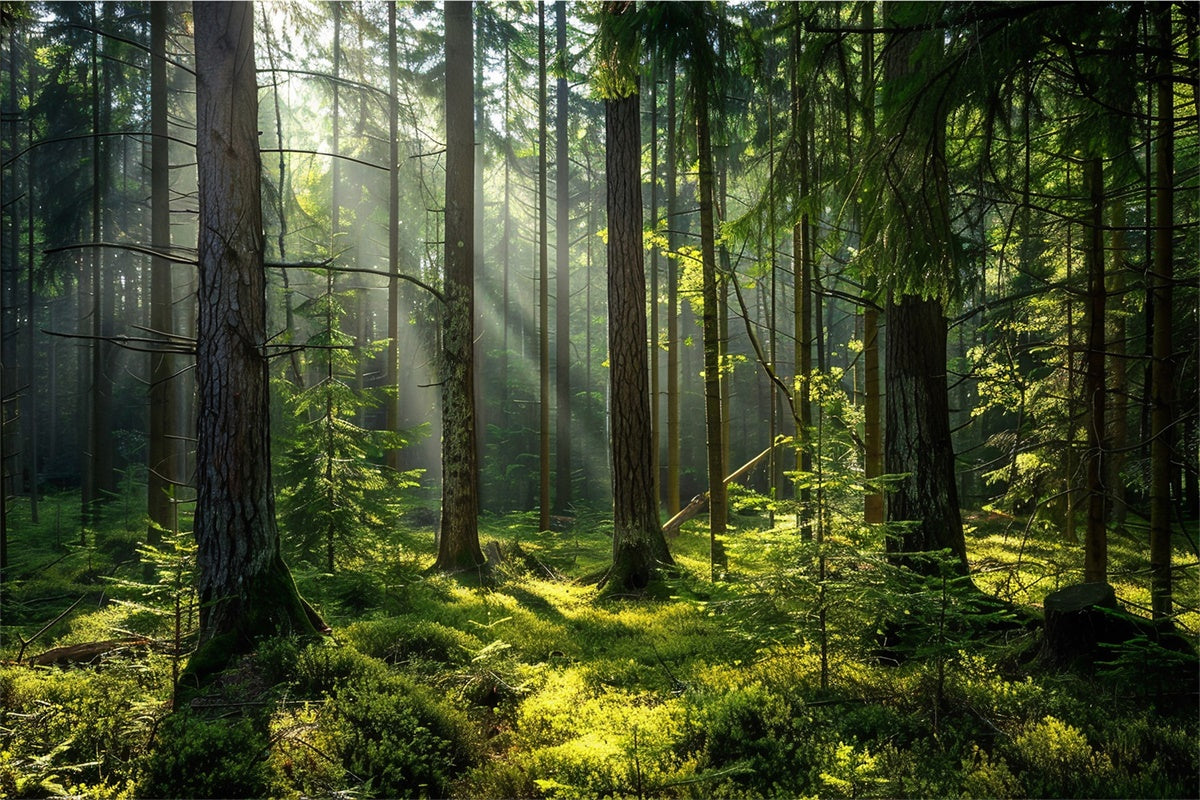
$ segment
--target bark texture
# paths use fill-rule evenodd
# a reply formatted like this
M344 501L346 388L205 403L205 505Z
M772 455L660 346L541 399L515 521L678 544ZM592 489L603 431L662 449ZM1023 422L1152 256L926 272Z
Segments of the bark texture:
M613 564L606 581L609 587L638 591L648 585L659 565L673 563L659 524L654 494L646 332L646 304L640 175L640 124L637 94L606 101L607 172L609 341L612 429L614 517Z
M885 407L884 471L889 474L904 474L888 497L888 522L896 526L886 545L896 561L921 572L936 571L936 565L910 554L950 548L963 574L967 572L966 548L956 487L954 458L949 423L946 359L946 323L940 300L908 296L889 304L887 315L889 334L886 340L885 379L888 389Z
M441 371L443 386L443 429L442 440L443 474L441 521L436 570L452 571L472 570L486 563L478 541L478 497L473 354L474 327L473 186L474 171L473 54L472 4L467 2L445 2L446 109L447 141L444 308Z
M257 636L278 633L315 633L314 624L280 556L270 462L268 371L263 349L265 338L265 286L252 11L250 3L203 2L194 4L197 75L197 154L199 185L199 267L197 349L198 414L196 535L202 650L192 664L202 669L222 665L231 652L248 648Z

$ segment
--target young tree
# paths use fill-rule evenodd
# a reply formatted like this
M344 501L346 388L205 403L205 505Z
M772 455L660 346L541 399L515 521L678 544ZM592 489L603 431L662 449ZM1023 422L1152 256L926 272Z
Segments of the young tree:
M313 634L323 623L301 598L280 553L271 476L263 241L252 6L247 2L197 2L194 7L197 78L197 156L200 210L197 351L198 424L197 431L197 499L194 524L197 552L201 647L189 669L199 674L224 665L232 653L249 648L256 637L276 633Z
M628 21L635 11L630 2L607 2L601 22L601 93L605 98L606 166L607 184L609 341L614 515L613 564L605 579L607 587L639 591L647 586L660 566L673 564L660 526L654 494L646 332L646 294L644 262L640 156L641 143L638 84L630 53L630 39L637 35Z
M478 539L478 480L474 396L474 363L473 186L474 154L473 48L472 2L448 2L444 3L446 83L445 100L446 144L445 267L441 375L443 383L443 426L442 441L443 475L441 520L436 569L451 572L478 568L484 561Z

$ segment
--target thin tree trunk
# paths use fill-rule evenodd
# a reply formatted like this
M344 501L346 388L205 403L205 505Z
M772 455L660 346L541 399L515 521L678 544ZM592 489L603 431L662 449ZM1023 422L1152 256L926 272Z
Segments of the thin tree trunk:
M554 503L560 514L569 511L572 498L571 397L570 360L570 205L568 109L569 91L566 69L568 61L567 42L567 3L560 1L556 3L557 15L557 46L560 71L556 83L556 288L555 296L556 318L555 332L556 340L555 372L556 382L556 450L555 469L556 483Z
M794 298L794 317L793 322L795 346L794 364L800 417L794 434L797 447L797 469L806 476L812 472L812 444L810 434L812 426L811 391L812 363L812 261L811 226L807 210L803 210L793 230ZM794 135L800 143L800 203L806 203L810 192L808 116L807 103L799 76L800 34L797 26L792 51L792 120ZM811 492L806 479L797 483L797 521L804 539L812 538L811 515Z
M1103 228L1104 192L1102 161L1098 156L1089 159L1084 167L1084 190L1089 202L1088 235L1085 252L1087 262L1089 303L1087 359L1085 381L1085 394L1088 399L1087 456L1088 495L1084 555L1084 581L1089 582L1107 582L1107 525L1104 461L1107 450L1104 371L1105 353L1105 266Z
M149 421L147 493L149 524L146 540L153 545L161 542L161 532L174 530L174 488L183 478L175 472L179 463L178 384L174 376L177 370L176 359L167 352L150 353ZM151 81L151 239L153 249L166 252L171 246L170 223L170 192L166 52L167 4L155 3L150 7L152 44ZM150 327L165 340L173 336L173 281L170 262L166 258L154 256L151 263L151 296Z
M36 297L35 265L36 249L35 226L34 177L36 173L36 153L31 148L27 157L26 189L27 195L27 268L26 272L27 286L26 345L25 362L26 366L25 415L26 436L25 461L28 478L28 494L30 502L31 522L36 525L39 521L39 447L38 420L39 416L35 353L35 342L37 327L35 323ZM29 97L37 96L38 71L36 58L29 61ZM31 146L35 138L34 111L28 112L28 139ZM0 390L0 398L5 394Z
M1173 79L1170 55L1173 51L1171 5L1165 4L1154 9L1160 56L1156 68L1158 129L1155 163L1155 226L1153 272L1151 289L1154 303L1153 356L1151 364L1150 541L1151 598L1154 619L1169 619L1173 611L1171 524L1172 396L1174 373L1172 351L1174 183L1174 106Z
M681 429L680 424L680 341L679 332L678 259L669 256L667 266L667 349L667 472L666 505L669 514L677 513L681 509L680 482ZM679 223L677 162L677 75L672 63L668 83L666 145L666 219L668 249L672 255L677 251L676 227Z
M1109 412L1111 453L1106 463L1106 477L1111 501L1110 515L1115 528L1120 532L1124 529L1127 513L1126 488L1122 473L1126 457L1125 452L1128 441L1128 398L1125 306L1127 258L1128 247L1125 234L1126 216L1125 204L1123 198L1115 198L1112 210L1112 238L1113 264L1108 292L1115 300L1118 309L1109 318L1112 329L1108 347L1109 363L1109 389L1112 400Z
M710 559L714 578L720 557L720 537L725 533L727 514L727 492L724 482L724 453L721 387L721 339L715 240L713 164L707 86L698 78L695 90L695 106L699 168L699 203L701 226L703 324L705 417L707 436L708 481L710 497L709 506Z
M863 312L864 418L864 474L868 482L878 479L883 473L883 432L881 424L881 393L879 377L879 310L874 296L868 296ZM868 143L873 136L875 122L874 33L868 32L863 35L863 134ZM869 489L864 498L864 517L867 524L880 524L885 520L885 505L883 492L877 489ZM863 26L866 32L874 29L874 2L866 2L863 9L864 19ZM875 284L871 278L868 285Z
M473 214L473 172L474 148L472 3L466 2L445 2L446 117L445 308L443 312L443 344L441 374L443 385L443 429L442 440L443 474L441 521L436 570L453 571L478 568L485 562L478 542L478 475L476 457L473 346L474 337Z
M393 392L386 397L385 426L389 432L398 433L400 424L400 383L399 360L400 310L400 281L396 276L399 272L399 152L398 129L399 106L398 89L398 53L395 3L388 3L388 49L389 83L388 107L389 125L388 265L389 269L387 323L388 346L386 351L387 365L384 371L386 381ZM400 470L401 452L396 448L387 451L387 465L394 470Z
M539 50L538 93L539 139L538 220L539 226L538 245L539 400L539 530L549 530L551 505L550 401L549 313L548 260L547 135L547 63L545 1L538 3L539 21L538 34Z

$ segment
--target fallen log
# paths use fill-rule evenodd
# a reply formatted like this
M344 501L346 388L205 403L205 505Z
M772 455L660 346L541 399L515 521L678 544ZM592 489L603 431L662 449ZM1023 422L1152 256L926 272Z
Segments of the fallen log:
M669 537L677 535L683 524L697 515L708 502L709 492L705 492L694 497L689 503L662 526L662 532ZM772 452L775 448L792 442L792 436L778 436L775 442L731 474L723 479L723 485L727 486L740 478L755 467Z
M89 642L54 648L32 657L28 661L29 666L63 666L71 664L90 664L102 657L116 654L121 651L136 647L148 647L152 644L151 640L144 638L124 638L103 641Z

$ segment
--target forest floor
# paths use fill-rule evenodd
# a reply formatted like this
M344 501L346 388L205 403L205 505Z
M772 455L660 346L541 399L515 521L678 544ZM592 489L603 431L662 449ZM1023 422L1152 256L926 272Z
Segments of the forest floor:
M104 521L81 538L76 495L47 497L36 527L18 502L10 522L13 581L0 608L0 796L203 797L1190 797L1200 796L1196 659L1143 639L1105 650L1094 664L1066 670L1043 663L1037 613L1045 594L1080 580L1081 549L1050 530L986 510L966 514L974 583L1021 613L982 603L973 588L945 578L915 579L890 567L878 552L877 534L832 517L820 546L748 507L723 541L728 561L713 572L705 521L692 521L670 544L679 568L648 597L602 599L584 576L601 575L611 551L610 532L601 514L579 513L556 532L535 533L536 516L484 516L480 539L498 541L505 561L488 577L428 575L434 539L421 514L409 515L410 525L360 541L330 575L296 561L297 582L334 628L333 636L317 642L269 640L218 683L173 713L173 688L196 618L186 578L191 550L182 536L147 554L135 496L110 503ZM1111 579L1124 606L1137 615L1148 605L1144 535L1133 526L1110 536ZM1195 646L1200 619L1194 527L1179 541L1175 587L1179 627ZM122 642L90 663L27 667L31 658L87 643ZM149 584L140 559L155 561L158 575Z

